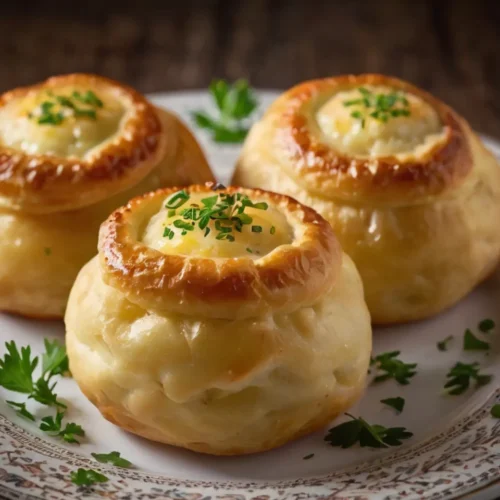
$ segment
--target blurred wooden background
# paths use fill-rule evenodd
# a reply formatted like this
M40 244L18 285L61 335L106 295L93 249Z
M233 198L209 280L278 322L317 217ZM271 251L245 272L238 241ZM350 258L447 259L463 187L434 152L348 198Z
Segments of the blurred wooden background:
M77 2L42 0L2 2L0 21L0 90L34 82L54 74L79 71L100 73L126 82L145 92L206 87L213 77L233 79L246 76L255 87L284 89L304 79L351 72L381 72L405 78L435 93L464 114L479 131L500 137L500 1L470 0L381 0L374 2L363 0L183 0L178 2L143 0L114 2L109 0L85 0Z

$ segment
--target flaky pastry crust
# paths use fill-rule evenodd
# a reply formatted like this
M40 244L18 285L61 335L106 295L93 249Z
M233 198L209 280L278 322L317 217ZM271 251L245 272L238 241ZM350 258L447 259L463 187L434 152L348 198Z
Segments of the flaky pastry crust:
M213 180L212 174L202 151L189 130L176 116L163 109L156 108L137 92L116 82L98 76L77 74L52 78L41 84L8 92L0 100L0 115L3 106L15 104L16 100L45 89L63 88L67 94L73 86L94 91L97 96L105 96L116 100L123 109L123 116L116 132L107 140L93 148L82 158L52 154L37 155L2 145L2 135L0 132L0 226L3 236L0 246L0 310L12 312L32 317L62 318L71 286L79 270L96 252L99 226L113 210L135 196L167 185L182 185ZM51 129L49 125L40 125L44 132ZM85 124L92 128L95 122L90 120Z
M364 281L366 298L374 323L404 322L429 317L456 303L493 270L500 256L500 233L495 222L500 216L500 169L493 155L487 150L462 117L433 96L401 80L380 75L350 75L303 83L283 94L252 129L245 143L232 180L234 184L273 190L290 195L321 213L332 225L344 250L353 258ZM348 130L338 130L333 141L318 121L318 113L339 94L359 87L391 89L417 101L426 114L435 113L432 141L424 148L416 147L404 154L385 155L349 153L348 146L342 152L334 143L345 134L360 135L373 132L368 123L364 129L356 119ZM381 135L391 128L414 126L421 131L425 114L395 119L377 125ZM333 122L350 107L340 104L330 117Z
M144 245L144 234L151 230L150 222L173 190L162 190L135 199L112 215L104 225L100 235L99 254L82 269L71 292L65 319L67 332L66 341L72 374L83 392L108 420L131 432L153 440L211 454L226 455L253 453L273 448L322 427L356 401L363 392L371 350L371 328L360 279L352 260L341 252L331 229L320 216L287 197L257 190L229 188L225 192L246 194L255 202L266 201L272 208L284 213L293 235L290 243L280 244L266 255L210 258L160 252ZM195 186L188 189L191 195L199 192L213 194L209 186Z
M94 149L86 158L58 157L51 155L32 155L0 144L0 206L38 213L44 213L78 208L95 203L131 187L147 175L157 164L164 155L166 150L173 147L172 137L165 133L154 107L146 98L131 88L112 80L100 76L85 74L72 74L53 77L42 83L9 91L0 96L0 109L14 100L23 98L42 90L53 91L70 86L82 86L96 92L106 90L125 107L125 115L118 134L101 146Z
M291 198L267 192L230 187L224 190L230 194L238 193L249 194L260 201L266 201L280 209L286 216L294 230L295 238L292 244L280 246L270 253L256 260L249 257L234 259L215 259L176 255L166 255L142 243L139 238L145 220L157 211L169 196L180 188L168 188L136 198L122 208L115 211L101 227L99 248L105 282L121 291L128 297L148 308L175 311L185 314L199 314L201 310L215 318L252 316L267 310L286 311L315 301L331 283L340 268L341 250L327 222L312 210L301 205ZM185 188L187 193L202 193L213 194L213 184L202 185Z

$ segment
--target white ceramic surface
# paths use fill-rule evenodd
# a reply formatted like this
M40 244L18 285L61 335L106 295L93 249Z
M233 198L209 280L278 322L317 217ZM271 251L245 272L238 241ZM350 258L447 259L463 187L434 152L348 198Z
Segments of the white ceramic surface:
M100 417L99 413L81 394L72 379L61 380L58 393L68 402L68 418L81 424L88 433L80 446L67 444L48 437L30 422L19 417L4 403L5 398L24 402L24 397L0 389L0 497L33 499L94 498L131 499L197 499L250 500L339 498L346 499L380 499L453 498L478 490L471 498L481 500L495 497L500 491L498 486L485 487L500 479L500 420L493 419L489 413L494 402L500 403L500 271L454 308L431 320L408 325L375 330L374 353L400 349L402 360L418 363L418 373L407 387L390 381L369 387L365 397L351 412L371 422L391 426L406 426L415 436L399 448L377 450L355 447L345 450L330 447L323 439L325 432L319 432L271 452L246 457L216 458L156 444L126 433ZM0 343L14 339L20 345L30 344L36 353L43 351L43 337L63 339L63 327L61 323L31 321L0 314ZM445 396L442 390L448 370L459 360L481 362L482 372L494 375L493 382L480 389L472 389L462 396ZM239 146L220 146L213 144L204 132L195 130L220 181L227 182L239 150ZM465 327L474 328L485 317L493 318L499 326L490 337L494 348L488 353L463 353L461 343ZM153 96L153 101L176 111L191 124L188 111L211 106L208 94L199 91ZM107 475L111 481L89 488L79 488L70 482L69 473L79 467L93 468ZM91 457L90 452L108 452L118 450L136 466L126 470L96 463ZM407 400L404 412L400 416L380 403L380 399L401 396ZM449 335L455 335L448 352L439 352L435 343ZM31 402L29 407L40 417L53 412ZM264 92L259 95L264 108L275 94ZM500 156L500 144L490 140L488 145ZM302 458L312 453L314 457L308 460Z

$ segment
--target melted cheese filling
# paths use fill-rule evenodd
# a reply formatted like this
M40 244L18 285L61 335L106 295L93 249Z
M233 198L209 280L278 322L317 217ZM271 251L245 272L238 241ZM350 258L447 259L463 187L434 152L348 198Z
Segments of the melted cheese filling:
M169 216L168 210L164 207L151 218L142 236L142 242L148 246L166 254L173 254L212 258L233 258L244 257L257 259L269 253L280 245L289 244L293 241L293 230L283 213L270 204L266 211L247 207L244 213L253 218L252 223L243 225L241 232L233 230L230 234L234 236L234 241L215 239L219 232L215 226L215 220L211 220L208 225L210 231L205 237L205 230L200 229L196 222L193 231L188 231L183 235L182 230L173 226L173 222L178 219L185 220L178 213L183 209L195 205L201 205L201 199L211 195L203 192L203 194L191 194L189 201L176 211L176 215ZM174 235L171 239L163 236L166 226L174 231ZM262 228L261 232L252 232L252 226L258 226ZM252 199L255 202L261 201Z
M440 142L446 139L444 128L436 111L427 103L413 94L397 92L398 95L403 96L407 99L408 106L396 105L393 109L405 109L409 111L409 116L391 116L384 122L369 115L376 109L372 107L367 108L362 104L351 105L345 106L346 102L357 100L363 97L357 87L350 90L337 93L319 108L315 117L323 136L323 140L332 146L340 152L353 156L366 157L376 157L395 156L399 159L407 159L424 155ZM393 94L395 90L385 87L366 86L365 88L374 94ZM357 117L352 114L364 117L364 121Z
M91 154L93 149L112 138L118 131L125 112L123 105L109 92L100 89L94 93L103 103L102 107L94 107L74 101L74 103L83 109L95 111L95 119L87 116L76 116L70 108L57 104L55 96L71 97L74 90L84 95L89 89L72 86L56 88L51 92L46 90L31 92L21 98L14 99L0 109L0 145L19 150L31 155L44 154L62 157L84 159ZM57 113L62 113L63 118L61 122L56 124L50 123L42 124L38 123L43 102L55 102L50 112Z

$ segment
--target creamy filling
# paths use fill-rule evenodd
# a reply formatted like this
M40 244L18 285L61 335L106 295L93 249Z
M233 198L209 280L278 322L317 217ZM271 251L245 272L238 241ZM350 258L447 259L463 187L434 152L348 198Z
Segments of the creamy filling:
M85 159L98 146L113 138L118 132L125 113L123 105L109 91L101 90L94 92L88 88L75 86L66 86L55 89L31 92L21 98L13 99L0 109L0 145L19 150L31 155L45 154L60 157Z
M437 112L426 102L415 95L380 86L366 86L339 92L329 99L317 110L315 118L325 142L340 152L352 156L373 158L377 157L394 156L402 160L424 155L436 145L446 139L445 130Z
M224 211L224 219L210 218L205 225L200 216L199 210L208 208L203 203L212 203L219 194L215 193L190 194L188 200L177 209L167 208L166 205L174 206L178 204L179 200L169 203L173 196L166 199L161 209L150 220L142 235L142 242L148 246L166 254L176 254L212 258L232 258L245 257L257 259L269 253L279 246L292 243L294 237L292 228L283 213L272 205L260 200L252 198L252 202L262 207L267 204L267 209L246 206L242 218L237 215L238 201L235 201L235 206ZM192 209L187 218L182 214ZM223 202L219 196L217 202ZM237 217L231 219L231 213ZM215 212L214 217L220 217Z

